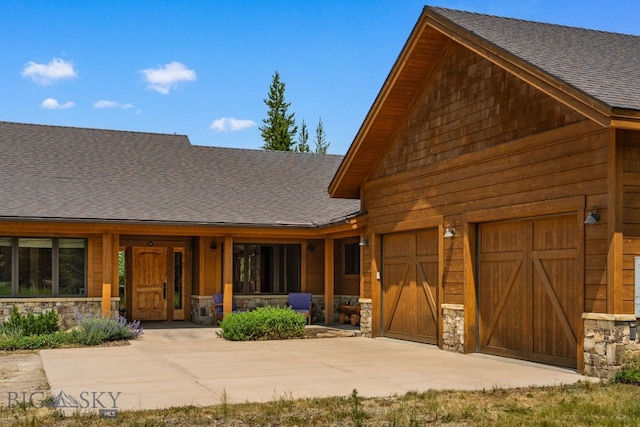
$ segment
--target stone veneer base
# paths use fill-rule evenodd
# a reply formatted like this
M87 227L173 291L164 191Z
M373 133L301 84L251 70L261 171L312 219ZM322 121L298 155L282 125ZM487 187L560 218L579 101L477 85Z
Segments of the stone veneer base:
M443 326L442 337L442 349L448 351L460 353L464 353L464 305L460 304L442 304L442 322Z
M53 310L57 312L59 318L59 322L62 329L69 329L77 324L75 313L76 311L81 314L101 315L101 307L102 299L99 297L72 297L66 298L62 297L60 298L4 298L0 299L0 321L7 321L14 306L16 307L19 313L28 314L28 313L39 314ZM111 299L111 310L112 316L116 317L119 312L119 298L115 297Z
M611 379L623 366L628 359L635 357L640 357L640 344L637 333L637 320L634 315L623 315L596 313L583 313L584 337L584 374L590 376Z

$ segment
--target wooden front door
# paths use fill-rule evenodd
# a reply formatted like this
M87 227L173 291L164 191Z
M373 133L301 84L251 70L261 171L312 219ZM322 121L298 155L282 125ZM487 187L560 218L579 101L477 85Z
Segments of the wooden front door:
M391 234L383 236L383 336L435 344L438 344L438 314L439 310L438 289L439 256L438 251L438 229L433 229L418 232Z
M167 320L167 247L133 247L133 253L132 277L133 309L133 318L137 320Z
M481 224L479 228L479 290L478 295L479 317L479 348L481 352L570 367L577 367L577 342L581 332L581 317L583 306L583 287L581 279L581 254L578 222L575 215L561 216L509 222Z

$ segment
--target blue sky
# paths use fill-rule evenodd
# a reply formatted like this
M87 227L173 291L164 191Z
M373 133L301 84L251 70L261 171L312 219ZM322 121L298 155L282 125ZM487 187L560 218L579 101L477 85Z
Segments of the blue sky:
M275 70L286 85L286 97L298 124L305 120L312 138L321 117L332 154L345 154L420 14L424 4L516 18L640 35L640 0L478 1L355 0L351 1L134 1L26 1L3 0L0 7L0 120L17 122L151 132L187 134L193 144L258 149L263 145L258 128L266 114L265 98Z

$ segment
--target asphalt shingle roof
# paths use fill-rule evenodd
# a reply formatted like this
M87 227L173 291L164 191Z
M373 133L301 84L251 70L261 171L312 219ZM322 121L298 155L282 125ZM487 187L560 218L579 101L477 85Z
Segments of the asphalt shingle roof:
M428 6L425 10L430 10L518 57L536 67L613 108L640 110L640 79L638 75L640 68L640 36L614 33L492 16Z
M27 218L122 221L153 221L169 223L218 224L307 227L329 223L358 212L358 200L331 199L326 190L343 156L192 146L186 136L10 123L0 121L0 183L0 218Z

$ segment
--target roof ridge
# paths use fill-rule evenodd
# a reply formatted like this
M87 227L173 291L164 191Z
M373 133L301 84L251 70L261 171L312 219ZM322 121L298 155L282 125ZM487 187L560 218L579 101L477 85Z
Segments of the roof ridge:
M640 34L634 34L622 33L611 31L601 30L563 24L552 23L520 18L516 18L505 16L461 10L434 6L425 6L425 9L428 9L440 14L439 11L445 11L463 14L496 18L511 21L515 21L540 25L557 27L584 31L594 33L600 33L621 36L627 36L636 38L640 38Z
M277 153L273 155L302 155L313 156L317 155L321 156L344 157L344 155L340 154L333 154L329 153L323 154L312 152L285 151L283 150L268 150L260 148L249 148L229 147L219 146L197 145L192 144L192 147L207 149L214 149L245 152L249 151L252 152Z
M61 125L57 125L34 123L13 122L11 121L0 120L0 124L4 124L37 127L46 128L63 129L87 131L95 131L113 133L123 133L140 135L142 134L160 136L164 136L189 137L186 134L168 133L144 131L138 131L124 130L100 128Z

